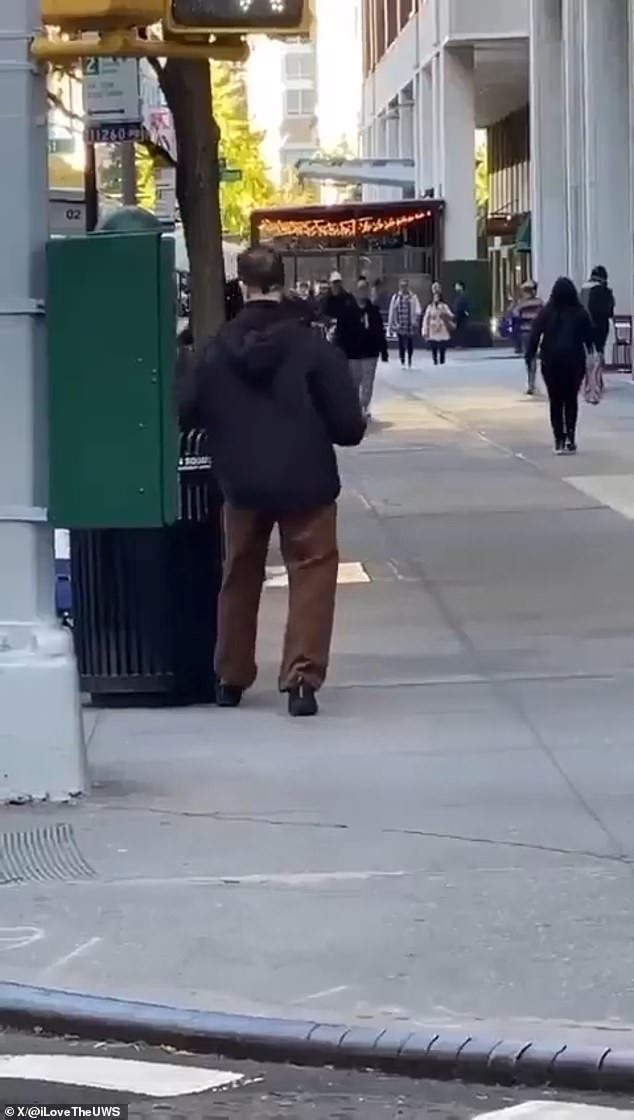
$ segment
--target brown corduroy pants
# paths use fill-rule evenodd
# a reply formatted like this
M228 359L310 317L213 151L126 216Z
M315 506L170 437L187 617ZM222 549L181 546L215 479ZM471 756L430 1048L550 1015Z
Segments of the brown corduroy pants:
M227 506L225 510L225 530L226 548L223 583L219 601L216 671L219 679L226 684L246 689L252 685L257 675L256 657L257 619L265 575L268 548L274 525L278 524L282 553L289 580L289 607L279 684L281 691L287 691L303 680L317 689L324 683L328 665L333 625L338 571L337 508L335 504L314 511L276 516L238 509Z

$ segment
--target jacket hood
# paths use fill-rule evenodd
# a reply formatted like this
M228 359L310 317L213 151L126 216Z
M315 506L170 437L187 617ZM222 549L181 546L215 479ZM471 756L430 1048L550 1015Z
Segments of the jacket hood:
M305 312L303 307L296 307L295 301L285 300L279 303L265 300L253 300L236 317L220 331L217 341L225 353L230 365L238 376L255 387L266 387L272 383L280 366L287 360L297 339L297 333L304 319Z

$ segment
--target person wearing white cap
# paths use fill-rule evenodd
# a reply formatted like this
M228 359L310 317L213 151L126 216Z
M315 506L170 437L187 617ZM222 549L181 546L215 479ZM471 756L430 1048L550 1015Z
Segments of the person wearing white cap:
M324 302L324 312L335 324L333 341L343 352L348 359L350 372L359 391L363 382L366 335L361 309L356 299L344 286L341 273L334 269L329 277L330 291Z

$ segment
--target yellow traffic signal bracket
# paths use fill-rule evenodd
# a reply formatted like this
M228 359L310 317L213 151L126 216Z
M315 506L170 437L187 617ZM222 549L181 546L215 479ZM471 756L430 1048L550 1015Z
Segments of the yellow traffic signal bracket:
M104 32L97 40L69 36L63 39L51 39L45 36L36 36L31 43L31 56L38 61L77 61L87 58L99 57L120 58L143 58L208 59L242 63L248 58L248 45L246 40L232 36L220 37L212 41L199 33L195 40L153 39L142 38L134 30Z
M122 30L128 28L149 26L158 22L163 18L164 0L41 0L41 12L42 20L45 25L58 27L63 31L94 31Z

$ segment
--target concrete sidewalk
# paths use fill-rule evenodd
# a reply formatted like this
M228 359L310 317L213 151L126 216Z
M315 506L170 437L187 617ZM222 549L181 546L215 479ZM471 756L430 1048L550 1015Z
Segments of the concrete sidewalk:
M360 452L346 456L341 532L345 561L363 566L370 582L342 584L332 674L319 721L290 722L274 689L285 593L275 587L265 592L260 682L244 710L87 712L94 791L90 799L73 806L5 809L0 822L1 974L3 979L198 1007L362 1023L387 1022L484 1028L512 1037L578 1033L579 1038L628 1044L634 1017L632 925L634 837L632 694L634 679L634 530L623 494L634 493L634 389L620 384L598 410L583 409L579 459L553 459L543 402L522 399L522 366L512 360L459 354L443 371L430 370L426 358L410 373L388 366L378 390L375 429Z

